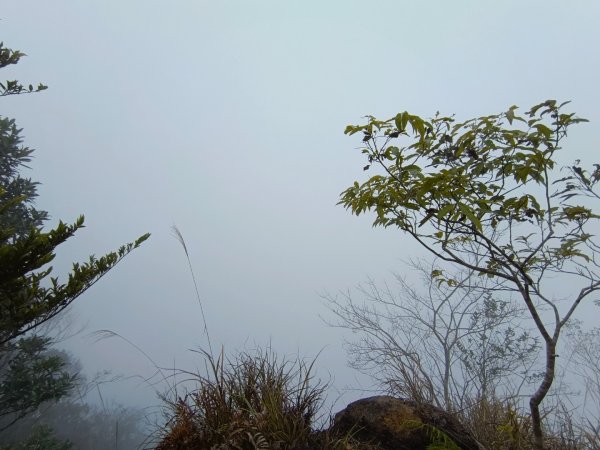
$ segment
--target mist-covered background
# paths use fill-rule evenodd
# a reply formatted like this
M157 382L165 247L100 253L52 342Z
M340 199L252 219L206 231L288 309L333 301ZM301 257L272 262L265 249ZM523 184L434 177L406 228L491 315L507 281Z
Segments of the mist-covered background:
M147 1L64 1L4 0L0 9L1 41L29 55L18 65L3 70L2 78L49 85L44 93L2 99L2 115L15 118L29 147L36 149L29 177L41 182L37 207L51 213L50 225L85 214L87 227L61 248L55 266L56 274L66 273L72 262L103 254L150 231L153 236L74 304L68 315L80 333L59 344L79 357L86 372L109 369L117 375L149 377L156 369L144 355L120 338L97 342L88 335L97 330L112 330L141 348L158 366L194 369L202 362L190 349L207 347L201 315L184 252L170 230L175 223L184 235L194 269L213 347L232 351L270 345L280 354L317 358L316 375L332 381L332 402L344 388L370 389L370 381L347 368L342 344L344 331L328 327L323 321L330 316L320 294L352 288L369 276L381 281L406 268L401 262L422 252L398 231L373 229L369 217L355 218L337 204L339 193L363 174L358 138L343 136L345 125L360 122L367 113L384 119L404 110L429 117L437 111L463 118L504 111L514 103L525 108L548 98L573 101L571 108L591 123L576 127L568 138L564 164L578 157L589 163L599 159L600 94L597 85L600 62L600 4L595 1L377 1ZM134 406L151 406L159 403L150 384L134 378L103 386L103 395ZM362 393L351 390L338 403L337 410Z

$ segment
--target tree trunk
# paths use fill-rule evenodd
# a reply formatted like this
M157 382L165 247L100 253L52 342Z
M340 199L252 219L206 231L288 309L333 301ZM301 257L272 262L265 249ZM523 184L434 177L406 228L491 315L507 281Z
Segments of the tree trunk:
M544 448L543 432L539 407L541 403L547 394L554 380L556 353L556 339L546 340L546 365L544 377L540 385L537 390L532 396L529 401L531 414L533 435L534 435L534 448L537 450L543 450Z

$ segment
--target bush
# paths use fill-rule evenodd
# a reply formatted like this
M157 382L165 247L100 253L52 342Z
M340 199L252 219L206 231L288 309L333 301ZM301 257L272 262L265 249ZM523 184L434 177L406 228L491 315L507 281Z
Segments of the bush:
M61 440L54 436L53 430L47 426L42 425L33 427L29 437L24 441L12 446L4 447L3 450L70 450L74 447L70 442Z
M259 350L256 355L243 352L233 360L226 359L223 353L216 359L207 352L202 352L206 359L210 374L205 377L198 374L190 374L198 385L195 390L173 400L165 399L168 409L168 421L157 449L164 450L191 448L239 449L272 448L290 449L313 448L335 448L341 441L332 442L324 433L313 432L312 426L315 422L321 405L325 386L318 381L313 386L312 363L308 364L300 360L292 362L279 359L271 350Z

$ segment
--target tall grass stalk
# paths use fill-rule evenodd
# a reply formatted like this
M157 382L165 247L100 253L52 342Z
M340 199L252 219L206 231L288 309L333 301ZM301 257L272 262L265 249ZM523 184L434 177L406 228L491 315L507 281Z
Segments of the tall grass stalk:
M182 234L176 225L172 225L172 229L174 237L179 241L185 253L192 278L194 284L196 295L200 309L202 319L204 328L204 333L206 334L209 350L211 355L215 355L213 353L210 337L207 326L206 318L203 306L199 292L198 286L193 268L187 246Z

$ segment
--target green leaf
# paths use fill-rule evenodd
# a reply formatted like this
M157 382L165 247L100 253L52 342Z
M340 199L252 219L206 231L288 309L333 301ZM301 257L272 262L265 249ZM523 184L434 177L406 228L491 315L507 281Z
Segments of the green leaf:
M442 219L446 217L447 214L453 211L455 206L452 204L446 204L438 211L437 216L438 219Z
M514 112L517 107L513 105L505 114L506 117L510 124L512 125L513 121L515 117L515 113Z
M406 112L402 112L395 116L394 120L397 130L401 133L405 131L406 130L406 126L408 123L409 118L409 114Z
M478 231L482 231L482 227L481 222L478 217L474 214L471 208L470 208L466 205L462 203L458 203L458 206L460 210L469 220Z
M351 135L352 135L359 131L363 127L360 127L352 125L349 125L345 127L344 134Z
M403 171L414 173L421 172L422 170L418 165L412 164L413 165L409 165L402 168Z
M443 271L438 269L434 269L436 270L432 270L431 274L431 278L434 279L440 277L443 273Z
M537 129L537 131L544 135L547 139L548 138L552 135L552 130L543 124L537 124L533 127Z

